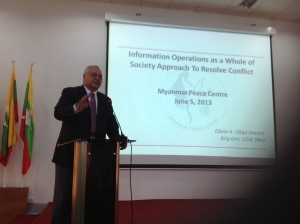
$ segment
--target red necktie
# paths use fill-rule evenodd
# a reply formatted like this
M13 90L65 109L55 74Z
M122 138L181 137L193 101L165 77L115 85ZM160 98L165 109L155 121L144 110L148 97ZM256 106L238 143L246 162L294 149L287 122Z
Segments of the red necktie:
M95 137L96 129L96 107L95 94L92 92L90 92L90 102L91 118L91 136L94 137Z

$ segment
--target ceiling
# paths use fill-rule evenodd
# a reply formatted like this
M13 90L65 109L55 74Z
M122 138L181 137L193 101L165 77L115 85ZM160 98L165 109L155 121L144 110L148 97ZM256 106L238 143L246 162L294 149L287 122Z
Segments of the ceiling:
M258 0L254 3L252 7L248 9L240 7L239 4L244 0L82 0L85 1L90 1L115 4L122 4L138 6L159 8L166 9L181 10L197 12L219 13L222 14L260 18L291 21L295 22L300 23L300 0Z

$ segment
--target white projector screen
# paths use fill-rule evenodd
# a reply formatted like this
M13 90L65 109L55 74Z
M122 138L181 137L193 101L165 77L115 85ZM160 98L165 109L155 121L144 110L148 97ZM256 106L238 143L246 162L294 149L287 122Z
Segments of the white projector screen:
M120 164L127 166L131 161L133 165L144 167L221 166L267 166L275 164L275 135L271 49L271 36L199 30L194 29L116 22L108 22L107 69L107 95L111 98L115 112L124 133L129 138L137 141L121 152Z

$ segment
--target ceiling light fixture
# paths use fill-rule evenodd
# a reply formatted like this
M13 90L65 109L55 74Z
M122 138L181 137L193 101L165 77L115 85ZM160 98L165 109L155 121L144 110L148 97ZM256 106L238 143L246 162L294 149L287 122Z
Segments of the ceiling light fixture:
M244 0L238 5L243 8L249 9L258 1L256 0Z

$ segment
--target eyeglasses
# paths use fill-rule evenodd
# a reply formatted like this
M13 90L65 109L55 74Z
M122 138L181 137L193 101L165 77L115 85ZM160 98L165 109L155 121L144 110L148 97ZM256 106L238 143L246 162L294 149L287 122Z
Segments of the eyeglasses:
M102 80L103 78L102 74L92 73L87 74L94 79L98 78L98 79Z

